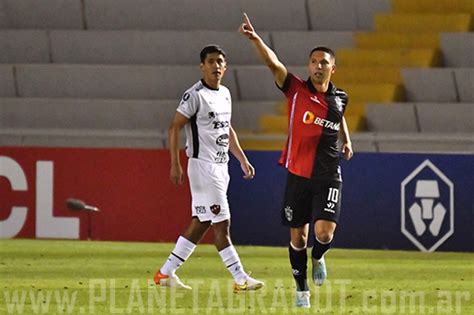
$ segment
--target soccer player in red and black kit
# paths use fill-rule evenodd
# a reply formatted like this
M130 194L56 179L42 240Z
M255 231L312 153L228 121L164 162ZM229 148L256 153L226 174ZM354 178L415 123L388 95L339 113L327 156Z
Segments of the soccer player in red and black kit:
M348 101L347 95L343 90L336 88L330 80L335 70L335 56L333 51L326 47L316 47L310 52L308 68L310 77L305 81L288 72L286 68L279 60L275 53L269 48L255 31L248 17L244 13L244 20L240 30L254 45L260 57L272 72L277 86L285 95L288 101L289 123L288 140L278 163L288 168L288 173L282 215L283 224L290 227L290 235L289 256L297 289L296 307L310 308L310 295L306 277L307 263L307 246L310 222L314 211L314 227L315 239L311 254L313 265L313 280L316 285L322 285L327 275L324 257L331 245L340 213L342 181L339 163L339 135L342 141L342 152L346 159L350 159L353 153L347 125L343 115Z

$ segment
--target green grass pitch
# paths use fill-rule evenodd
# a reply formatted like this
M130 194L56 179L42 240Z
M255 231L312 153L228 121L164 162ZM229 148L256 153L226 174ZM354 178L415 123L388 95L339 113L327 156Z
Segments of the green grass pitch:
M150 282L154 273L167 257L174 244L39 240L0 240L0 247L0 314L351 314L474 314L474 253L425 253L415 252L333 249L325 256L328 267L328 280L320 289L311 284L311 309L303 310L294 308L294 287L286 248L276 247L236 246L244 266L257 278L265 281L266 285L263 289L255 292L232 293L232 281L214 247L210 245L199 245L187 263L177 272L184 282L193 286L193 291L182 291L157 287Z

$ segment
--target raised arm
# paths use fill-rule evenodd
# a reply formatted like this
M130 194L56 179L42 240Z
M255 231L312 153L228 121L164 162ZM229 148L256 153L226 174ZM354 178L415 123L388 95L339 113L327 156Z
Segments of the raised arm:
M230 127L229 144L229 150L237 159L240 163L241 168L244 173L244 178L247 179L252 179L255 175L255 170L248 160L246 156L239 143L237 135L235 131L232 127Z
M243 18L244 20L240 27L240 32L248 38L252 43L256 49L258 54L264 63L268 66L272 73L275 81L281 89L287 76L287 70L285 66L281 63L277 56L271 48L269 48L257 33L251 23L246 13L244 13Z
M353 154L352 143L350 138L348 126L345 118L343 115L342 122L342 127L340 130L340 137L342 141L342 153L343 153L346 160L350 160L352 158Z
M175 184L183 184L183 170L180 162L179 153L179 148L180 146L179 141L180 131L185 124L190 120L178 112L176 113L169 129L169 147L171 159L170 180Z

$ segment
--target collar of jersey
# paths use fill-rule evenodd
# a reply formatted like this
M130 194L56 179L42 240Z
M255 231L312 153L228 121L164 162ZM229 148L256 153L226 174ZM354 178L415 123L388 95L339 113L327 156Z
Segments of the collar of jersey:
M314 94L318 93L317 89L314 86L310 78L309 77L306 81L306 84L309 90ZM336 89L335 85L331 82L329 82L329 84L327 92L324 94L335 94L336 90Z
M207 84L204 79L201 79L201 83L207 88L211 90L217 91L220 89L218 88L216 89L211 87L208 85Z

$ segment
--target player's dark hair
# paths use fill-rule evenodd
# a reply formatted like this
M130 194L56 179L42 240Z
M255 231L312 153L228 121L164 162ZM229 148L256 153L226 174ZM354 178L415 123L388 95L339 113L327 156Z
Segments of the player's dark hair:
M204 47L200 53L200 57L201 63L205 63L204 62L208 54L214 53L218 53L222 55L224 58L224 59L226 58L226 54L224 50L220 47L217 45L212 44L205 47Z
M309 57L316 51L320 51L328 53L333 59L335 62L336 56L335 58L335 54L333 50L325 46L317 46L312 49L309 55Z

